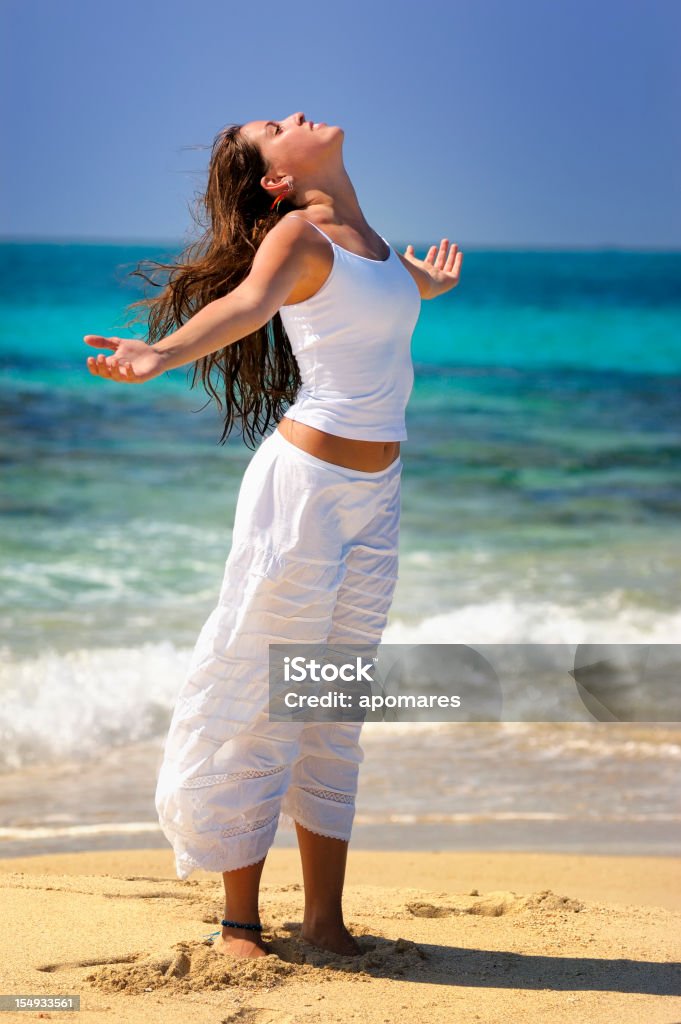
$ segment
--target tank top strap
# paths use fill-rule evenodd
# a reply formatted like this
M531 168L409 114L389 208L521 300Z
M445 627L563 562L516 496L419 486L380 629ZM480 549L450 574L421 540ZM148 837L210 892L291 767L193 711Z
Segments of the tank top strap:
M351 255L358 255L347 250L333 241L322 229L312 222L294 214L288 214L288 217L292 217L296 219L300 219L311 225L313 227L325 237L330 244L344 252L350 252ZM390 252L389 255L384 261L375 260L363 257L358 257L362 259L367 259L368 262L387 262L390 257ZM379 236L390 250L392 248L386 238Z
M306 219L301 217L294 214L290 214L287 216L303 220L309 224L322 234L332 245L337 245L322 229L312 222Z

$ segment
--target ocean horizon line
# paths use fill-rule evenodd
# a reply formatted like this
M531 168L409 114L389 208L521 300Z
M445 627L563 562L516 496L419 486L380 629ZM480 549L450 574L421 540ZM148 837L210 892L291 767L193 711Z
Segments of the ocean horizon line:
M519 252L538 252L562 254L581 253L595 254L616 252L624 254L638 254L642 253L672 255L681 255L681 245L635 245L606 242L589 244L559 243L492 243L480 242L476 243L458 242L459 247L464 251L521 253ZM33 245L93 245L126 247L133 246L173 246L179 249L198 240L172 237L139 236L135 237L87 235L80 236L0 235L0 244ZM418 249L425 249L433 244L431 240L422 242L399 243L412 244Z

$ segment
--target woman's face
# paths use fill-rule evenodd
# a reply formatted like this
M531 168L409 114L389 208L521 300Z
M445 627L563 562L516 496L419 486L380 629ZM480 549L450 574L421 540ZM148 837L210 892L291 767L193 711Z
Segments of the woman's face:
M269 168L269 173L276 176L280 174L301 175L319 168L321 155L330 148L335 148L343 137L343 129L320 122L307 121L303 112L297 112L280 121L253 121L242 126L241 133L259 148Z

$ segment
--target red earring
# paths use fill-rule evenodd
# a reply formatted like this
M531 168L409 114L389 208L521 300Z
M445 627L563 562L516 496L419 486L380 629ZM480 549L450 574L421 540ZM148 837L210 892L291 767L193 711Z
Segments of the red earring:
M286 193L282 193L272 202L270 210L274 210L278 203L279 203L286 197ZM291 182L287 182L287 192L292 190L293 187Z

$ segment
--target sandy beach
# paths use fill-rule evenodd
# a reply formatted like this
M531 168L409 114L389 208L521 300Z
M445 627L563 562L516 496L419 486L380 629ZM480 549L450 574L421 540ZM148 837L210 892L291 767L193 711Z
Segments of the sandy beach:
M221 875L196 872L187 882L176 879L170 850L101 851L0 860L4 927L2 993L26 995L80 995L82 1019L93 1021L233 1022L259 1024L360 1020L367 1024L385 1024L399 1019L442 1020L495 1024L502 1021L581 1022L644 1021L648 1024L681 1022L681 858L596 856L511 852L372 852L350 848L344 902L346 924L365 950L360 957L346 958L321 952L298 938L304 902L298 850L272 849L266 863L261 887L261 917L271 954L256 961L227 959L212 948L206 937L218 928L224 905ZM22 1019L61 1018L62 1010L23 1010Z

